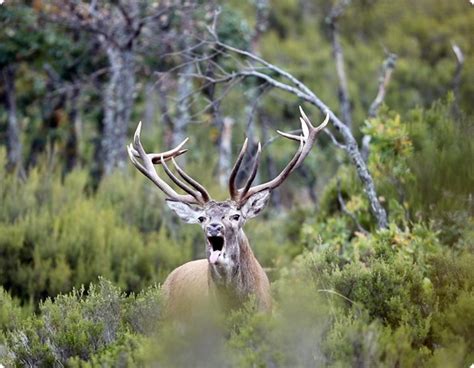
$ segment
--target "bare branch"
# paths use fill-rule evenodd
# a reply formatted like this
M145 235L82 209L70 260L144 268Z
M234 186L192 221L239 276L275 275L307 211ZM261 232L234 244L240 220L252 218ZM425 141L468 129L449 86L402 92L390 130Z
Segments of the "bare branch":
M377 94L369 109L368 116L370 118L374 118L377 114L380 107L384 101L388 85L391 79L392 74L396 65L397 55L393 53L388 53L388 57L384 61L380 72L378 89ZM370 152L370 144L371 138L369 135L365 135L362 139L362 145L361 152L364 162L367 162Z
M347 147L343 144L340 143L331 132L330 130L326 129L324 132L328 135L334 145L339 148L343 150L347 150Z
M302 82L286 71L247 51L238 49L220 42L215 34L212 34L212 30L209 30L214 38L210 44L225 50L229 53L234 53L264 66L273 73L271 75L250 67L227 74L224 78L226 81L233 80L238 76L249 77L256 77L267 82L271 86L288 92L304 100L318 108L324 114L329 115L330 120L337 131L339 131L344 142L344 149L351 159L361 180L370 203L371 210L380 228L385 228L388 226L387 215L378 198L373 180L369 172L360 152L356 141L350 130L322 100ZM279 77L285 79L289 82L283 82L277 79Z
M393 53L389 53L382 66L381 73L380 72L378 91L376 96L369 109L368 117L372 118L376 116L379 109L384 100L386 93L386 91L396 64L397 59L397 55Z

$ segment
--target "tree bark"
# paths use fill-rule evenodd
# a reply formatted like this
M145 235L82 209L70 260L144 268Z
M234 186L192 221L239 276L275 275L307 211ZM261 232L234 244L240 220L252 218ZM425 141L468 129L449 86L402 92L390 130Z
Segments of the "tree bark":
M158 104L160 111L163 125L164 145L166 147L171 147L173 142L172 140L173 136L173 131L174 123L171 117L168 104L168 89L166 85L166 80L160 77L157 82L158 98Z
M5 99L7 114L6 146L7 148L7 160L6 169L11 172L17 169L22 170L21 166L22 162L22 145L20 137L20 129L17 116L16 94L15 83L15 68L11 65L7 65L1 70L5 88Z
M101 168L102 174L108 175L116 168L120 168L125 166L127 156L125 147L127 140L127 128L132 108L134 97L135 82L134 63L134 54L131 48L125 49L120 49L109 43L106 48L108 58L110 66L110 78L104 94L104 108L103 131L101 142Z
M246 135L248 138L248 149L241 170L240 170L237 178L237 182L245 180L250 169L253 163L253 158L256 152L258 138L256 132L255 125L258 115L258 104L260 98L266 90L266 86L259 86L258 80L252 83L251 83L245 94L247 101L245 108L245 112L247 124L246 129ZM252 35L250 46L250 52L257 54L261 37L268 27L269 7L269 0L257 0L253 3L255 4L256 20ZM260 181L260 174L258 171L255 178L256 183Z
M189 111L192 94L192 78L188 76L194 72L194 64L189 61L188 56L183 58L186 64L183 68L182 74L178 77L177 86L177 97L178 101L177 106L177 114L174 122L173 137L173 146L175 146L182 142L186 137L187 126L188 126L190 119L190 115Z
M56 143L59 137L58 130L65 120L66 103L67 99L65 93L54 93L55 90L63 87L62 81L57 73L49 65L45 65L44 68L48 76L46 85L47 93L42 100L42 120L38 130L35 134L33 139L27 161L27 168L36 166L40 155L46 152L48 153L48 159L55 159L51 154L54 152Z
M177 145L183 141L186 137L187 126L188 126L190 119L190 108L192 96L193 78L189 76L192 75L195 69L194 62L189 50L191 49L192 45L193 19L192 21L191 9L184 9L182 13L180 29L182 33L181 39L182 57L182 61L183 65L182 70L178 77L177 86L177 114L174 122L173 139L173 146ZM184 155L181 160L184 160Z
M345 67L345 64L343 50L340 41L338 26L337 21L346 7L350 2L350 0L342 0L339 4L335 5L327 19L329 25L332 48L333 55L335 62L336 70L336 74L338 78L338 95L340 103L342 117L343 121L352 132L352 117L351 104Z
M234 122L231 118L225 117L227 118L222 119L222 128L220 137L218 157L218 179L221 187L225 187L227 186L231 169L232 152L231 148L232 138L232 129Z
M155 83L148 80L145 85L145 108L143 120L144 126L151 126L155 120L157 100L157 93Z
M385 98L386 93L388 85L391 79L392 74L395 68L397 59L397 55L393 53L389 53L386 59L383 63L380 74L378 87L377 94L369 109L368 117L372 118L376 117L377 113Z
M352 131L352 123L351 106L348 87L347 78L345 70L344 61L343 51L340 43L339 36L338 32L335 25L331 27L332 29L332 36L333 54L335 61L336 69L336 73L338 77L339 83L339 99L341 107L341 114L344 122Z
M79 108L80 89L76 85L69 88L68 95L69 104L68 121L68 133L66 142L65 155L65 171L68 172L72 171L77 165L79 160L79 147L81 127Z

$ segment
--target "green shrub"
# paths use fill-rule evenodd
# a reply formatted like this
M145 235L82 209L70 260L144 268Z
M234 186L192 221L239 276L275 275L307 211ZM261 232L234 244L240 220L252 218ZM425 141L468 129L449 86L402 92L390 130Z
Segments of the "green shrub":
M27 308L22 308L17 300L13 299L0 285L0 346L5 342L5 334L15 329L18 325L20 321L28 315L31 311ZM3 355L0 347L0 359L2 355Z
M256 313L254 301L250 300L243 308L222 316L211 313L202 316L188 326L177 326L160 322L160 288L150 288L139 294L126 296L118 287L102 279L98 283L40 303L39 315L27 317L6 293L2 293L3 332L6 343L5 361L13 365L58 366L62 364L69 366L119 365L181 367L191 366L322 366L341 367L357 365L368 366L444 366L448 361L451 366L465 366L472 363L474 314L474 274L471 266L474 259L471 253L458 254L442 248L427 228L420 228L414 232L402 231L393 226L369 237L352 239L351 244L365 242L367 251L357 258L344 256L338 249L313 249L296 258L291 265L282 269L277 280L273 282L274 308L271 315ZM425 252L419 263L416 255Z
M129 362L134 359L134 352L141 344L140 340L145 338L146 334L155 331L159 318L160 304L159 292L156 288L148 290L137 296L127 296L108 281L101 279L97 285L91 285L87 292L82 288L65 295L59 295L54 300L49 299L40 305L39 315L27 318L16 323L16 328L6 333L10 359L15 365L38 366L81 366L85 362L115 365L119 362Z
M472 196L472 189L474 181L474 164L468 157L474 157L474 143L472 138L474 134L474 125L472 117L466 116L457 117L453 113L454 103L449 96L445 101L437 101L428 109L415 109L408 114L408 123L407 127L413 142L413 154L410 160L410 168L416 179L412 185L406 189L414 214L426 221L431 221L440 232L441 239L444 243L454 245L462 240L467 229L472 229L472 215L473 211Z
M47 297L70 291L74 287L86 285L103 275L128 291L139 291L148 285L161 281L175 267L192 258L198 239L194 228L175 232L171 214L163 216L163 200L155 189L136 174L126 178L119 173L106 179L95 193L89 193L86 171L75 170L62 179L59 173L42 166L30 172L27 180L23 181L12 175L5 175L2 165L0 171L0 197L3 201L0 211L0 284L22 301L35 303Z

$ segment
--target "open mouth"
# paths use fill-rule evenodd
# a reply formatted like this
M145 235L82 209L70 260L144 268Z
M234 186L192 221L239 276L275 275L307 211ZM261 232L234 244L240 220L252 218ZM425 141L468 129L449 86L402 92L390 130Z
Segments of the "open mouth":
M224 238L221 236L208 236L207 238L210 245L211 246L209 258L209 262L212 264L216 264L220 256L224 246Z
M209 243L211 246L213 251L222 251L224 244L224 238L221 236L210 236L206 239L208 239Z

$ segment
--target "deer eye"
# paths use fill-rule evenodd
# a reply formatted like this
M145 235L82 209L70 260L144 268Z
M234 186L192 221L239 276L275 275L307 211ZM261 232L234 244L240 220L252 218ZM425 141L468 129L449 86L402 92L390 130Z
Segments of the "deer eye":
M231 218L233 220L238 221L240 219L240 215L238 214L234 214L236 215L232 215Z
M199 216L201 217L198 217L198 221L201 223L202 223L207 219L203 216Z

